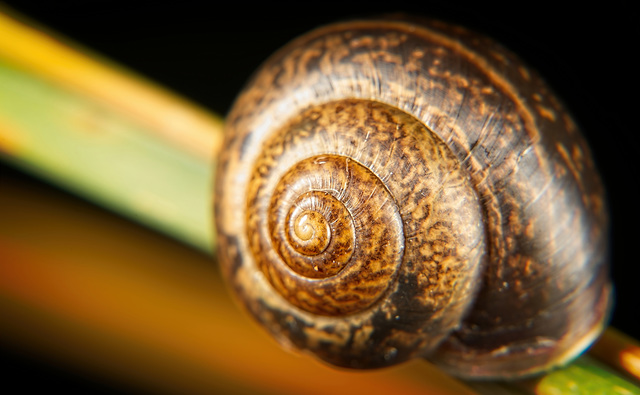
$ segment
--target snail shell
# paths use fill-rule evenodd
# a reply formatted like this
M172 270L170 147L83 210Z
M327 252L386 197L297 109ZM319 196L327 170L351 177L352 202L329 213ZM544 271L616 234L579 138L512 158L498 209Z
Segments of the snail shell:
M603 189L587 146L571 119L538 76L510 53L487 38L436 22L422 23L393 19L342 23L318 29L294 41L267 61L240 95L228 117L225 150L220 156L216 181L215 210L220 264L232 288L251 314L283 344L315 354L323 360L342 367L371 368L391 365L416 357L426 357L453 374L464 377L507 378L526 376L565 363L583 351L600 333L608 316L610 288L606 258L606 215Z

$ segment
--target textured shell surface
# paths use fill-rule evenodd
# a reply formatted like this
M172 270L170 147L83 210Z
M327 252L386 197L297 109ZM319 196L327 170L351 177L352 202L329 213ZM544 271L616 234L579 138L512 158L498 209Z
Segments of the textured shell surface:
M416 357L426 357L453 374L466 377L507 378L531 374L562 364L579 354L602 330L610 303L606 237L607 221L603 189L587 146L571 118L536 73L526 68L514 55L487 38L441 23L386 19L342 23L320 28L290 43L264 64L240 95L228 117L225 145L217 170L215 211L221 265L229 282L250 313L281 342L312 353L340 367L369 368L387 366Z

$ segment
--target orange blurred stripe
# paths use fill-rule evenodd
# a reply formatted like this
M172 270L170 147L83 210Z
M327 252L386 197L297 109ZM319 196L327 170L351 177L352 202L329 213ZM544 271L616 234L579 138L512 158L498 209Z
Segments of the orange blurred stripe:
M231 303L213 261L173 242L81 203L50 195L46 201L40 199L41 192L20 189L13 186L0 196L0 215L3 219L0 229L0 293L11 299L101 333L105 333L141 350L157 350L189 362L157 380L164 381L179 380L181 369L194 368L239 384L281 393L366 393L447 394L472 393L468 388L441 373L426 363L417 362L400 367L370 372L337 371L310 358L284 352ZM83 358L88 365L103 357L100 344L88 345L97 351L88 350ZM138 369L140 364L153 364L156 353L149 353L146 362L142 351L142 360L126 369ZM29 336L46 336L47 333L24 331L22 342L29 342ZM73 345L74 338L60 339Z

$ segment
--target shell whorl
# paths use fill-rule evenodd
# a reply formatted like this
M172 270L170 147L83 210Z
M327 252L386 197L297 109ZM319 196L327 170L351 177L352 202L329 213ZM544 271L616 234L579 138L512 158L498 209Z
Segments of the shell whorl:
M405 308L422 318L413 318L411 324L425 331L413 334L412 342L431 342L432 347L457 324L471 303L478 287L484 246L484 231L480 206L467 175L446 145L419 121L398 109L373 101L347 99L321 104L303 111L265 141L248 183L246 207L248 243L254 263L277 293L273 296L298 308L301 314L311 313L324 316L325 323L340 324L346 316L358 323L356 328L373 327L374 321L403 322L404 314L396 305L404 302ZM315 216L305 234L311 247L302 246L295 233L296 222L311 217ZM397 349L402 346L387 338L384 349ZM412 296L408 298L402 284L413 282Z
M278 339L340 366L369 368L389 365L417 356L427 356L456 375L483 377L512 377L535 372L571 358L600 331L607 314L609 285L606 269L606 214L602 188L585 144L572 121L539 78L502 47L466 31L436 23L427 26L396 20L345 23L322 28L297 40L273 56L254 77L228 116L226 142L217 171L216 216L221 264L227 278L250 312Z

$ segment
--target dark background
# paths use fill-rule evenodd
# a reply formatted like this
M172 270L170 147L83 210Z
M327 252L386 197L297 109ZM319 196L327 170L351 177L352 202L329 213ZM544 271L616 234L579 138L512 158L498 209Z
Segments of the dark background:
M624 2L606 2L599 7L588 8L563 6L560 2L514 2L507 6L487 5L480 2L421 2L417 5L403 2L329 3L322 5L303 2L254 6L248 3L195 5L183 2L155 4L150 2L88 1L57 0L44 2L3 1L9 6L39 23L162 84L215 112L224 114L249 76L267 56L293 38L319 25L355 17L397 12L432 17L463 25L493 37L521 56L527 63L540 72L569 108L588 139L607 188L612 222L611 235L612 274L616 287L616 307L612 317L613 325L636 338L640 338L640 304L638 280L640 261L637 254L640 214L637 203L640 198L638 152L640 141L636 117L638 113L638 66L633 56L640 48L640 13ZM101 388L107 392L124 390L47 365L23 355L2 354L2 358L13 366L6 374L27 372L36 377L51 377L51 387L86 388L95 394ZM24 174L0 164L1 177L31 178Z

